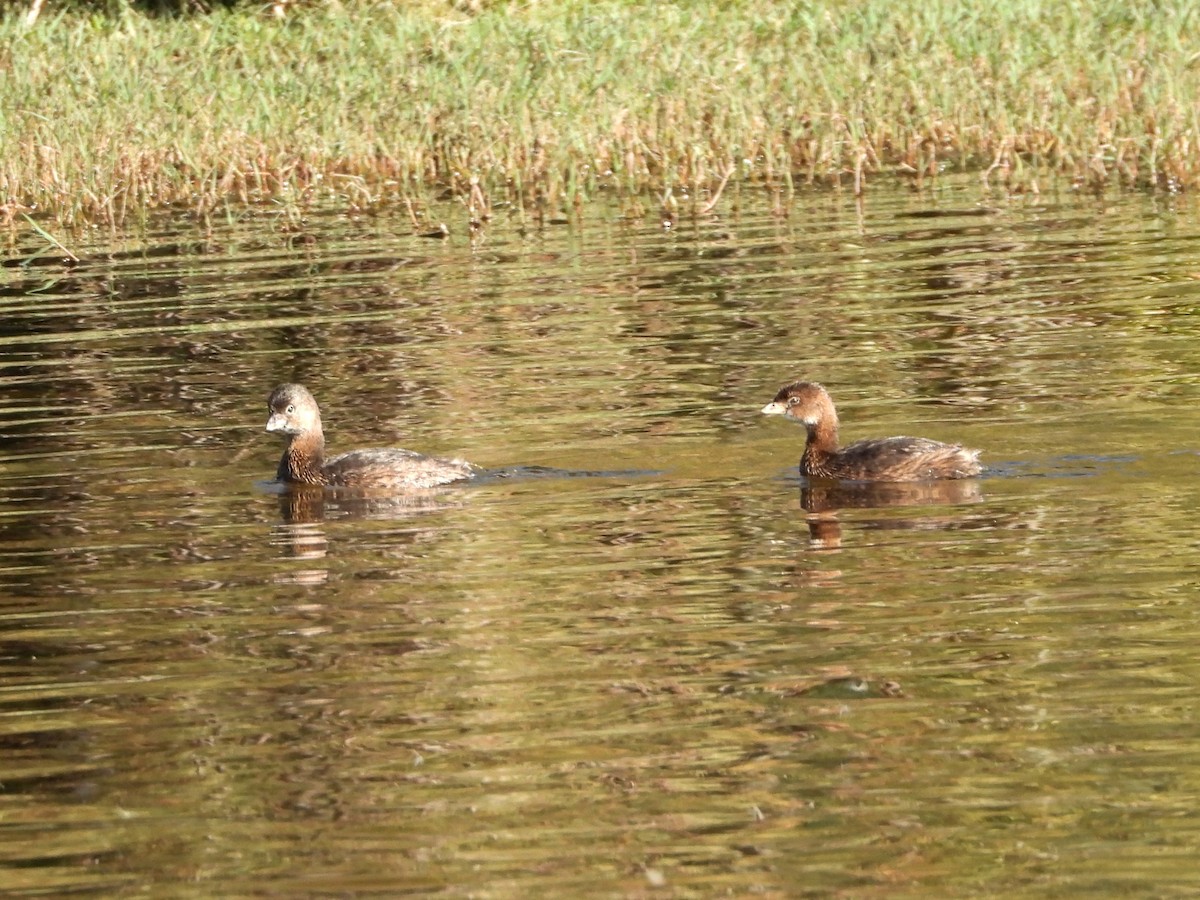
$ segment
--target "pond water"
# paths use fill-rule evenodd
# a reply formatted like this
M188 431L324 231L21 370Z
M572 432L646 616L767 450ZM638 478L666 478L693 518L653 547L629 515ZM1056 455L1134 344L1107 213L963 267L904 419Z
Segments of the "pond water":
M1200 605L1195 509L1200 501L1200 216L1193 201L1148 197L983 197L974 179L923 193L876 188L860 207L846 194L805 193L780 217L756 194L727 199L717 217L663 225L599 202L567 222L541 225L500 214L472 237L453 208L448 240L419 238L406 217L313 217L298 233L265 216L199 237L194 225L165 222L146 237L80 247L69 266L30 242L0 270L0 882L14 895L291 896L1179 896L1200 890ZM392 445L467 458L495 473L475 484L394 502L297 502L270 487L281 443L263 431L270 388L298 379L320 399L332 450ZM984 448L985 477L961 484L870 493L804 486L795 471L804 431L759 411L783 382L820 379L838 401L844 440L909 432Z

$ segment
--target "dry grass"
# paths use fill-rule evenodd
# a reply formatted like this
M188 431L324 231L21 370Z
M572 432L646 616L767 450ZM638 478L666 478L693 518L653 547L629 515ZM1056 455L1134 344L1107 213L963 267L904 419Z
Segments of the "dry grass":
M770 2L646 4L600 1L493 5L463 12L439 3L313 4L280 21L248 10L177 19L152 19L129 12L110 19L60 13L26 29L18 14L0 22L0 215L46 214L64 224L127 223L162 205L183 205L203 215L265 202L296 211L327 201L360 208L425 200L431 191L454 193L480 217L497 202L554 215L601 189L667 194L702 211L725 180L766 184L786 193L807 182L835 182L864 191L882 173L927 180L947 168L974 169L992 185L1033 191L1048 177L1064 177L1090 189L1118 185L1181 191L1200 184L1199 68L1195 55L1196 15L1188 2L998 2L968 5L941 0L784 4Z

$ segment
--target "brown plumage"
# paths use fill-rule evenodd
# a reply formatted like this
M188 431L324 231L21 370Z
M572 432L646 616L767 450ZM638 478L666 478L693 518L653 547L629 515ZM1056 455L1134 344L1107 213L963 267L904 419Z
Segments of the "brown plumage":
M284 384L274 389L268 401L269 415L266 431L288 435L288 441L276 474L277 481L288 483L314 485L338 485L357 488L399 491L427 488L472 478L475 472L470 464L460 459L440 459L401 449L376 449L353 451L325 460L323 432L319 408L311 393L300 384Z
M822 385L814 382L796 382L781 389L772 401L761 409L764 414L787 416L803 423L807 430L806 445L800 463L800 472L808 477L865 481L921 481L972 477L983 471L978 459L979 451L927 439L902 436L860 441L838 449L838 417L831 398Z

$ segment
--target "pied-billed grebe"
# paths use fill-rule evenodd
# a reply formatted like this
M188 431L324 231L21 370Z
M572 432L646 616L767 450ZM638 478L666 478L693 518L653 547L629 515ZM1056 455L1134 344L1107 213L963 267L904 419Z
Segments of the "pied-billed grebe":
M331 485L399 491L425 488L473 478L473 467L463 460L432 458L404 449L375 449L352 451L324 460L324 439L319 408L312 394L300 384L282 384L274 390L268 399L269 413L266 431L288 435L288 442L275 475L279 482L310 485Z
M838 449L838 419L832 400L822 385L814 382L796 382L782 388L771 402L762 408L762 414L785 415L803 423L807 430L807 441L800 463L800 472L809 477L866 481L917 481L964 478L976 476L983 470L978 460L979 451L926 439L903 436L860 441Z

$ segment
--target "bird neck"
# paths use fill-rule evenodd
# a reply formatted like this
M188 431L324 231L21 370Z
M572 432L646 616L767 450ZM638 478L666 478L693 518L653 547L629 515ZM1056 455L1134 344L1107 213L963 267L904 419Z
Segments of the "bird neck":
M324 438L320 431L293 436L289 442L281 458L276 477L278 481L306 484L323 484L325 480L322 471L324 463Z

